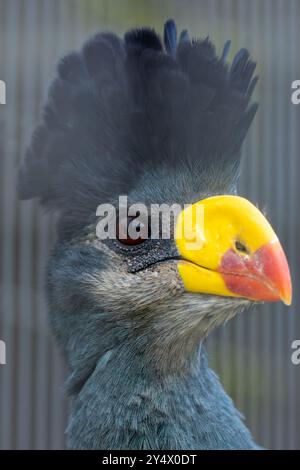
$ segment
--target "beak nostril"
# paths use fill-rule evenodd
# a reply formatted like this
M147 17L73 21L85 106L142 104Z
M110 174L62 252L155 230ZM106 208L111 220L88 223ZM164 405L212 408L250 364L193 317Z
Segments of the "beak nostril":
M235 243L235 247L237 251L245 254L249 254L249 251L245 244L238 240L236 240Z

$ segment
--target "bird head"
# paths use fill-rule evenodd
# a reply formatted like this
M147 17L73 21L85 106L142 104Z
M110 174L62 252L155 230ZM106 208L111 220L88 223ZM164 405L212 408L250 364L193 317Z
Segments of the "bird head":
M76 385L80 384L97 361L106 351L127 345L147 358L149 362L175 368L188 359L210 331L255 302L283 300L288 305L291 301L291 283L287 261L277 237L263 214L247 200L236 195L242 144L257 110L250 100L258 78L252 76L256 66L245 49L239 50L230 66L225 62L230 45L227 41L219 58L209 40L190 40L187 32L183 31L178 42L175 23L171 20L165 24L164 44L153 30L147 28L129 31L122 40L110 33L98 34L86 43L80 52L69 55L60 61L57 75L50 89L42 123L36 130L19 174L19 194L24 199L38 197L43 206L58 212L57 241L49 263L47 289L53 329L76 375ZM114 206L115 229L113 238L97 237L97 209L102 203ZM122 214L117 205L119 195L126 195L130 206L143 204L148 216L143 219L140 212ZM159 218L159 230L154 229L153 218L162 205L181 208ZM131 237L129 228L138 228L139 236ZM161 236L167 230L169 237Z

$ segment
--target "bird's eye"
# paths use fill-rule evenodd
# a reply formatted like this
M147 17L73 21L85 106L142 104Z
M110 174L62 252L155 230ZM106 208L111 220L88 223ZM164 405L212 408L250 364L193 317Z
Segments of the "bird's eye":
M129 217L119 220L117 230L117 237L120 242L125 245L137 245L143 243L149 236L149 232L148 221L143 222L137 218L132 217Z
M236 250L240 252L245 254L249 254L249 251L245 244L238 240L235 241L235 246Z

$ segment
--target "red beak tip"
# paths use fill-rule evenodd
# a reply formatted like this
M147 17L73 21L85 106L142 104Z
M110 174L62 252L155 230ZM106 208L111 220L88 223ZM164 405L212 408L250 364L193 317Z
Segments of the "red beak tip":
M278 240L264 245L253 254L251 258L244 261L232 250L228 250L223 257L221 268L222 275L228 289L242 297L249 298L258 301L281 301L287 306L291 305L292 299L292 287L290 274L288 264L282 248Z

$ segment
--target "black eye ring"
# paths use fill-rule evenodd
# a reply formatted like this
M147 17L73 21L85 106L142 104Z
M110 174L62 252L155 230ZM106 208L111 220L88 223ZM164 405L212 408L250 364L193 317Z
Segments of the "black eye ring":
M245 254L249 254L249 251L245 244L238 240L236 240L235 243L235 247L237 251Z

